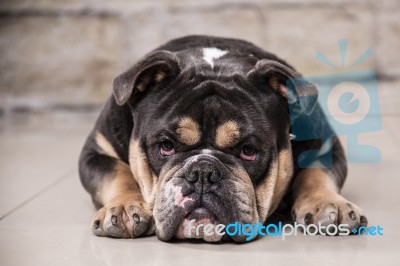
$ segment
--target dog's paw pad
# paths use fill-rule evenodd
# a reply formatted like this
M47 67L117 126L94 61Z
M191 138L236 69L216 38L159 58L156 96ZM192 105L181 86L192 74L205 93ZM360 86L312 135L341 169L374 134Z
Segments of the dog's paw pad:
M328 225L335 224L333 225L347 224L346 228L351 232L353 229L357 229L361 226L366 226L368 222L363 210L354 204L349 202L341 196L336 194L323 197L319 197L307 198L296 202L293 207L291 215L293 220L299 224L307 226L311 224L317 225L321 225L321 233L326 234L328 229L329 235L333 235L336 230L335 227Z
M118 238L133 238L145 235L151 235L154 231L154 223L150 208L144 203L136 203L121 204L115 204L111 203L98 210L93 219L91 227L94 234L98 236L106 236Z
M129 222L131 226L132 230L132 237L136 237L140 236L144 234L147 235L152 233L152 227L154 227L154 221L151 213L148 207L142 203L140 204L131 204L126 207L126 211L127 215L129 218Z

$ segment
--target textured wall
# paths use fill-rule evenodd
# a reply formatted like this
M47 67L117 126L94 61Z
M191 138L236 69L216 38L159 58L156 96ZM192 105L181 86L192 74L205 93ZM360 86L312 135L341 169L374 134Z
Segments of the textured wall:
M170 39L188 34L205 34L244 38L284 58L305 75L332 73L332 69L315 60L317 50L323 53L340 66L338 39L348 38L348 65L367 49L371 48L376 55L354 69L375 68L382 83L382 95L387 95L387 102L395 95L399 100L400 70L400 0L375 1L371 0L334 0L330 1L314 0L299 1L291 0L249 0L220 1L170 0L157 1L135 0L7 0L0 1L0 107L2 111L29 110L75 109L99 106L111 92L110 84L113 77L132 64L145 53Z

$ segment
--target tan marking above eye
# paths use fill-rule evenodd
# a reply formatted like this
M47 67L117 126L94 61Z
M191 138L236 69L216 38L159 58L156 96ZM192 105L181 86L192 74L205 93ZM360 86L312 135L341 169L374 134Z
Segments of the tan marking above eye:
M181 143L188 145L193 145L199 142L201 137L201 133L200 129L199 124L189 117L183 117L179 122L178 128L176 130L177 135L178 133L178 138Z
M225 122L219 126L218 127L216 133L216 143L218 147L225 148L231 147L235 145L236 145L239 140L240 136L240 132L238 124L234 121L230 120L226 122Z

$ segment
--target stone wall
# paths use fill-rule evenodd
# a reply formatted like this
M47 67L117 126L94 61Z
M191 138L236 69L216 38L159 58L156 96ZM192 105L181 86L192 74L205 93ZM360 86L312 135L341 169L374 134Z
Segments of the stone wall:
M0 6L0 110L7 113L20 110L53 110L57 109L78 110L100 106L111 93L111 80L147 52L170 39L189 34L205 34L244 38L284 58L305 75L332 73L333 69L315 59L315 54L319 51L327 56L334 64L341 65L337 40L344 38L349 41L345 67L349 66L369 47L374 53L374 57L368 59L355 69L374 68L385 90L392 90L382 92L390 98L396 95L399 100L400 70L400 0L356 0L352 1L338 0L327 1L319 0L298 1L294 0L249 0L220 1L206 0L165 0L161 1L135 0L1 0Z

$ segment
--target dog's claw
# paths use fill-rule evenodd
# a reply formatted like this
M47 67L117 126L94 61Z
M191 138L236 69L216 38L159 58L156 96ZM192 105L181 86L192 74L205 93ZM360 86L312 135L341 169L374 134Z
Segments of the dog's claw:
M352 220L356 220L356 216L354 212L355 211L350 211L349 214L350 219Z
M136 213L134 214L132 215L134 216L132 216L135 223L139 223L140 221L140 216Z
M360 216L360 226L366 226L368 223L368 221L366 217L364 216Z
M304 221L305 224L309 224L310 221L312 217L312 214L311 213L307 213L305 216Z
M113 225L116 225L117 223L117 216L113 215L111 217L111 221Z
M95 220L93 224L94 229L98 229L100 226L100 220Z

